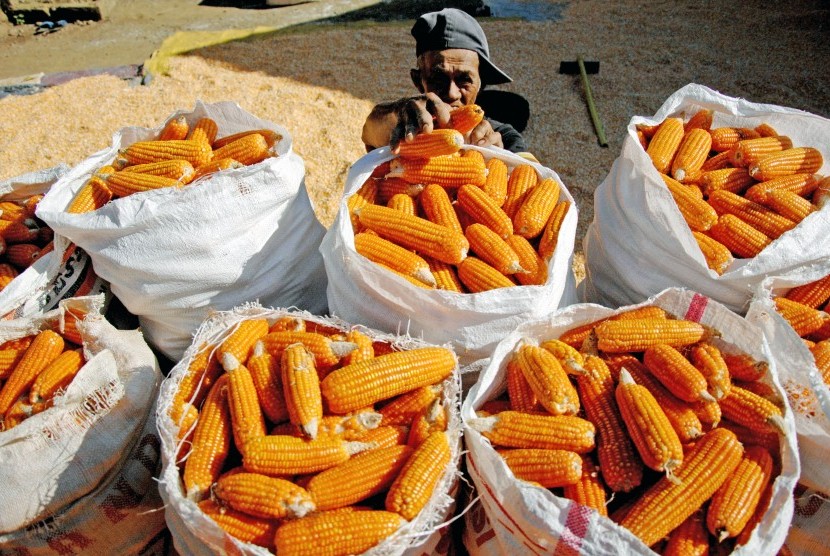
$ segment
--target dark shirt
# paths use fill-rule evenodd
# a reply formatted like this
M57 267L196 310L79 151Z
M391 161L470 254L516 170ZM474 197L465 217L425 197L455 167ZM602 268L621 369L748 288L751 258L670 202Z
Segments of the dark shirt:
M505 149L513 153L528 152L528 148L522 135L512 126L508 124L499 122L490 118L486 118L491 125L494 131L501 133L504 150Z

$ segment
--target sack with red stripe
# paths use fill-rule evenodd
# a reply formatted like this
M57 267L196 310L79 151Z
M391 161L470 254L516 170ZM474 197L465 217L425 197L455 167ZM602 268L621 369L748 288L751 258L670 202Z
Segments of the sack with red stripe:
M532 402L522 402L521 396L508 397L508 364L522 345L538 346L576 328L610 318L621 321L618 316L648 306L658 306L665 314L662 319L677 319L698 322L712 338L707 341L723 352L748 354L757 361L768 362L768 372L760 381L780 404L781 414L775 421L782 432L770 432L777 449L767 448L773 467L769 501L756 515L760 520L738 547L734 538L725 539L720 546L735 548L735 554L775 554L784 542L793 515L793 491L800 470L793 417L777 377L775 362L760 330L720 304L689 290L672 288L666 290L640 304L614 310L591 304L574 305L543 319L526 322L498 343L490 362L466 397L462 412L467 450L466 465L478 495L478 500L493 532L487 534L498 543L497 551L482 526L478 537L465 535L465 547L472 554L649 554L679 523L664 531L654 529L655 541L618 524L622 512L633 511L628 503L635 503L659 482L669 486L676 477L683 485L683 459L667 473L644 468L640 485L627 492L614 493L602 483L606 503L599 502L595 508L604 508L610 517L565 495L564 484L573 484L574 480L591 477L604 480L601 465L594 474L581 472L582 457L597 462L597 446L605 443L609 430L630 429L617 412L618 428L610 428L585 410L583 400L577 417L567 417L582 430L588 420L593 427L593 436L588 432L563 436L568 443L582 437L582 447L572 443L571 454L559 453L555 461L573 460L576 476L567 471L552 479L535 476L517 465L509 466L502 454L509 456L519 429L503 428L505 436L497 436L500 414L508 409L528 408L522 413L551 413L535 401L544 399L544 390L534 387ZM599 351L595 332L581 345L583 354L594 353L607 360L615 390L630 378L621 368L641 369L631 358L616 367L608 353ZM573 373L564 380L582 390L575 377L580 372L593 373L597 362L572 356L560 357ZM701 425L694 442L707 445L710 438L731 437L724 416L715 427ZM551 367L548 363L525 363L524 356L512 366L523 377L534 376L533 365ZM706 499L689 506L679 521L684 521L700 507L707 508ZM553 433L541 433L542 422L535 421L532 429L538 437L552 438ZM670 508L682 508L690 492L682 493ZM628 462L648 461L634 448ZM736 434L748 445L755 442L754 435ZM652 371L645 371L634 381L642 384ZM550 343L541 350L557 358ZM476 512L464 514L470 528ZM529 361L546 361L546 357L539 356ZM533 418L552 419L544 415L529 415ZM520 392L515 383L511 382L511 391ZM620 408L614 396L611 407ZM738 457L732 457L731 463L738 466ZM640 346L634 354L639 361ZM668 424L661 430L677 428ZM721 401L718 408L728 407Z

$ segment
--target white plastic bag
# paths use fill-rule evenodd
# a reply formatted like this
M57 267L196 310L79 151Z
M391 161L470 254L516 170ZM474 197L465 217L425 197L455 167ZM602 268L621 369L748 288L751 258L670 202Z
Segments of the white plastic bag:
M315 216L304 182L304 162L292 151L290 134L281 127L250 115L233 102L206 104L198 102L192 112L183 113L191 126L201 117L210 117L219 125L220 137L245 130L267 128L283 135L277 146L278 155L251 166L221 172L181 188L167 188L135 194L115 200L93 212L70 214L64 210L95 169L111 162L119 149L136 141L156 138L159 129L123 128L114 135L112 146L91 156L61 179L41 202L36 214L91 255L96 272L111 284L112 291L132 314L136 315L149 342L174 361L179 359L191 340L193 332L212 310L229 309L247 301L258 300L265 306L297 306L311 311L325 312L325 273L318 248L325 230Z
M594 194L594 217L583 242L586 259L586 277L579 289L581 299L614 307L638 302L666 288L675 286L691 288L741 314L745 313L755 289L766 276L797 276L803 269L826 260L830 253L830 207L810 215L793 230L785 233L752 259L739 259L721 276L710 270L691 232L663 181L636 137L636 124L657 124L669 116L690 115L700 109L714 109L713 128L728 126L753 127L765 122L792 139L793 145L815 147L822 152L825 162L819 173L826 173L830 167L830 120L798 110L728 97L701 85L689 84L671 95L652 118L633 117L621 153Z
M242 542L230 536L200 510L196 502L186 497L180 475L182 463L176 461L180 447L178 441L178 426L169 416L175 393L192 360L203 346L220 344L244 319L265 318L271 323L284 316L291 316L346 331L356 328L373 339L390 342L404 350L427 346L422 341L400 336L393 336L360 326L352 326L337 318L315 316L307 312L283 309L265 309L253 303L230 311L216 312L200 326L195 335L191 346L163 382L160 391L157 413L157 420L162 442L162 454L163 466L160 483L160 490L165 503L165 515L177 552L194 556L227 553L246 555L266 555L271 553L265 548ZM421 556L435 553L448 543L448 527L444 522L451 517L455 504L461 452L461 426L459 413L461 390L459 374L456 370L443 384L444 405L448 415L447 433L450 440L451 460L424 509L417 516L381 543L364 553L365 556Z
M60 304L62 308L38 317L0 323L0 341L16 338L53 325L66 307L90 312L77 326L83 338L87 362L63 394L56 397L53 406L0 433L0 506L0 552L53 555L78 552L123 554L140 552L161 553L165 531L161 502L155 480L159 469L160 443L155 428L155 398L161 377L156 359L138 331L118 331L96 312L102 308L103 296L70 299Z
M530 550L539 553L569 552L596 555L637 554L654 553L630 532L591 509L515 478L487 439L465 424L465 440L468 451L466 462L492 533L483 536L468 536L468 542L477 538L480 544L466 544L470 554L494 554L494 538L502 554L520 554ZM781 394L769 348L759 330L721 305L698 294L683 289L667 289L641 305L626 307L617 311L591 304L575 305L564 309L547 318L525 323L498 343L489 365L469 393L462 407L462 418L465 423L476 417L475 410L488 400L497 397L506 389L506 363L517 344L524 338L539 339L556 338L567 330L646 304L653 304L680 318L696 321L721 331L723 341L758 359L769 361L771 370L768 380ZM793 514L793 492L799 473L799 463L792 412L786 407L784 416L786 436L781 443L782 472L775 480L771 505L746 545L739 547L734 555L774 555L784 542Z
M578 217L573 198L564 185L561 189L563 197L572 203L562 224L556 249L548 264L548 282L539 286L519 286L472 294L461 294L440 290L421 289L386 271L356 252L354 245L354 234L347 205L347 198L358 190L376 167L393 158L387 147L369 153L353 164L348 174L344 194L335 222L327 232L320 247L325 263L328 280L327 294L330 313L350 322L357 322L392 333L406 333L433 343L451 342L463 366L488 356L495 344L508 332L524 321L550 314L559 307L576 301L575 282L571 268L574 241ZM511 168L519 164L531 164L542 177L552 177L562 184L556 172L501 149L464 146L482 153L487 160L494 157L501 159Z

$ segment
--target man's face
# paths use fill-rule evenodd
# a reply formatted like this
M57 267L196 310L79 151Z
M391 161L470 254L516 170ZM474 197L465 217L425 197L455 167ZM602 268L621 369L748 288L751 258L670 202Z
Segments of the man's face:
M464 49L447 49L439 51L427 51L419 57L418 69L412 70L412 77L415 84L422 93L432 92L439 96L443 101L455 107L474 103L481 86L481 79L479 73L479 58L476 52Z

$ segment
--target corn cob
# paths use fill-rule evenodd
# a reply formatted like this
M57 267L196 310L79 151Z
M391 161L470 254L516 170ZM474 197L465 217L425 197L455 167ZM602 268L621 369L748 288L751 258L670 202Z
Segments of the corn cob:
M777 312L785 319L799 336L806 336L822 328L826 319L828 318L828 314L826 313L785 297L776 297L774 300Z
M669 535L669 539L665 547L662 552L662 556L708 556L709 552L709 538L704 521L703 513L699 509L689 517Z
M509 247L515 252L519 259L519 266L525 271L516 273L514 277L521 285L541 285L547 282L548 270L546 264L526 238L514 234L507 237L506 242Z
M458 266L458 276L460 280L469 292L474 293L479 293L500 288L511 287L515 285L508 277L477 257L467 256Z
M257 517L276 519L288 517L302 517L315 510L314 503L306 490L285 479L276 478L254 473L242 472L220 478L212 489L213 493L219 501L235 510Z
M0 421L0 432L14 428L25 420L43 409L44 404L39 404L39 409L37 409L24 398L20 398L7 410Z
M21 336L21 337L6 341L0 344L0 350L11 349L17 350L21 350L25 351L32 343L36 336L34 333L29 335Z
M712 141L710 133L706 129L694 128L685 132L683 136L671 166L671 174L674 179L683 182L688 177L699 171L709 154L711 147Z
M106 185L115 197L125 197L135 193L170 187L178 187L183 184L176 179L148 174L121 171L112 174L107 178Z
M184 467L183 480L188 498L198 501L206 496L213 483L217 481L230 451L232 432L230 410L228 400L228 375L222 375L211 388L202 406L193 436L192 448Z
M776 238L795 227L798 224L761 205L730 192L720 189L709 196L708 201L719 215L731 214L737 217L772 239Z
M419 183L414 184L400 178L388 177L387 178L378 180L375 204L385 205L394 195L404 193L414 198L419 196L425 186Z
M189 125L184 115L179 115L178 117L172 118L165 123L157 138L158 141L175 140L181 140L186 138L189 130Z
M768 363L764 361L758 361L748 354L742 353L734 353L722 352L722 355L729 371L731 378L739 380L750 381L760 380L768 372Z
M830 298L830 275L828 275L805 284L791 288L785 295L785 298L802 304L811 308L816 309L826 303Z
M589 456L582 456L582 470L581 475L578 481L571 485L565 485L563 491L563 496L580 504L595 509L601 516L607 516L606 498L605 489L600 471L593 462Z
M603 361L597 357L588 355L585 362L587 372L577 377L577 383L580 399L585 409L586 418L596 427L597 455L603 478L610 489L615 492L629 492L641 484L643 476L643 467L629 436L625 432L625 428L615 399L614 384L610 371Z
M734 260L729 249L718 241L700 232L692 231L693 235L709 268L719 275L723 275L729 268Z
M768 481L766 487L761 491L759 501L753 514L743 529L738 535L735 540L735 547L744 545L748 543L753 532L758 524L766 513L770 506L773 492L773 481ZM784 547L779 551L780 556L785 556Z
M508 181L505 200L501 207L511 220L515 217L516 213L530 190L537 186L538 180L538 176L535 169L528 164L520 164L513 169L509 176Z
M732 214L723 214L708 232L711 237L725 246L738 258L752 258L759 254L773 240L762 232Z
M821 180L820 176L813 174L800 173L761 182L754 185L744 192L744 196L750 200L759 203L764 203L769 192L782 190L791 192L803 197L808 197L812 194L817 191Z
M688 133L691 129L697 129L710 130L713 121L714 111L710 109L699 109L694 113L684 125L684 132Z
M306 332L306 321L301 318L289 315L282 317L276 319L269 329L269 333L274 332L290 331L295 332Z
M451 460L451 449L448 436L445 432L438 431L431 434L411 455L390 487L386 497L385 506L386 510L397 513L405 519L410 521L416 517L428 502L437 484Z
M684 464L677 469L675 475L676 483L667 477L663 477L637 500L620 522L622 526L627 528L648 546L653 545L681 524L708 500L740 463L743 450L734 434L724 429L714 429L698 441L686 456Z
M478 159L466 157L440 156L426 159L404 158L394 158L390 164L390 172L386 177L399 177L410 183L434 183L446 188L456 188L468 184L483 186L486 180L486 167Z
M200 510L228 534L236 539L245 543L249 543L272 550L274 545L274 536L277 529L277 521L259 518L221 506L211 499L207 499L198 503Z
M684 320L645 318L638 319L606 320L594 328L598 338L598 348L603 351L613 353L635 351L645 351L648 347L660 344L665 344L675 347L679 347L696 343L711 334L701 325L695 322Z
M429 133L419 133L410 140L400 141L398 153L400 157L407 158L415 158L426 159L440 156L451 155L458 152L464 143L464 138L461 132L454 129L435 129Z
M186 373L179 383L177 391L174 397L174 405L189 402L198 407L202 402L213 384L223 371L222 367L214 352L213 346L208 345L202 347L191 360Z
M83 366L85 362L81 350L67 350L62 353L40 372L30 388L28 398L29 403L35 404L51 400L57 391L64 389L68 386Z
M654 134L650 141L646 151L658 172L665 174L669 173L674 158L684 135L682 119L670 117L665 119Z
M765 200L761 203L786 218L794 222L799 223L808 216L818 209L808 200L790 191L782 190L774 190L767 192Z
M473 252L482 260L490 265L504 275L525 271L520 265L518 256L499 235L483 224L475 223L466 228L465 235Z
M820 180L812 194L812 203L820 210L822 209L830 203L830 176L829 176Z
M399 396L385 404L379 411L382 416L381 425L387 426L408 424L437 398L440 388L434 385L426 385L414 389Z
M673 198L684 219L691 230L700 232L708 230L717 220L718 216L714 209L704 200L696 195L693 191L699 191L696 186L685 185L661 173L662 178Z
M805 173L812 174L818 171L823 165L823 158L820 151L811 147L793 147L766 156L749 166L749 173L755 180L764 181L794 174Z
M278 528L275 537L276 552L282 556L345 556L351 554L361 554L370 549L395 532L405 522L398 514L384 511L368 510L359 511L346 508L316 513L299 520L288 521Z
M404 194L396 194L391 197L387 203L387 207L411 216L417 216L417 210L414 199L408 195Z
M475 222L485 225L500 237L505 238L513 234L514 229L512 219L498 205L496 201L481 188L470 185L462 185L457 191L457 203Z
M719 152L730 151L738 142L742 140L759 138L760 134L754 130L749 128L725 127L713 129L710 130L712 138L712 150Z
M363 360L370 359L375 356L373 344L373 340L358 329L352 329L346 334L345 341L355 344L357 348L342 358L342 365L348 365Z
M784 428L782 411L774 404L768 400L746 389L733 385L728 396L718 402L724 416L734 422L761 433L776 430L783 432Z
M464 287L458 278L457 274L453 266L429 257L426 257L425 259L435 280L436 288L447 291L451 291L460 293L464 292Z
M239 451L244 455L246 450L246 445L252 438L266 435L264 419L253 380L248 369L241 364L232 353L226 352L222 358L222 365L228 377L228 395L234 442Z
M221 158L220 159L216 159L202 165L194 172L193 177L188 181L192 182L201 178L224 170L228 170L241 168L245 165L231 158Z
M213 140L213 148L217 150L237 140L249 135L261 135L265 140L268 147L270 148L274 146L274 144L282 140L282 135L270 129L255 129L244 131Z
M269 435L250 438L246 450L243 454L243 467L250 472L274 476L314 473L345 462L350 456L371 447L363 443L346 441L335 435L322 435L313 440L287 435Z
M492 158L486 163L487 175L485 183L482 188L485 193L494 200L497 206L501 207L506 199L508 183L508 170L506 164L498 158Z
M43 330L37 334L35 338L0 389L0 413L4 414L12 405L33 383L41 372L45 368L63 352L65 342L61 336L50 330Z
M212 145L218 132L218 125L214 120L208 117L203 117L198 120L190 132L188 139L196 141L201 141L206 142L208 145Z
M341 414L372 405L376 402L396 396L413 389L442 381L448 377L456 366L456 360L453 352L444 348L430 347L391 353L355 363L332 372L321 383L322 392L331 412Z
M19 270L24 270L33 264L42 255L41 248L36 245L28 243L17 243L7 247L5 255L6 260Z
M712 156L710 156L703 164L700 169L701 172L706 172L730 167L731 163L729 159L730 151L724 151Z
M34 223L28 224L24 222L20 222L0 220L0 235L7 244L32 242L36 240L38 233L38 226Z
M323 408L319 380L312 355L308 352L302 344L294 344L289 346L283 351L281 359L281 378L285 400L291 423L299 427L304 435L313 439L317 436L318 428L323 415Z
M13 201L0 201L0 219L10 221L16 221L20 222L34 217L34 213L25 207L18 203Z
M765 156L774 153L793 147L792 142L787 136L780 136L776 135L738 141L736 145L729 151L730 162L737 167L747 167L755 163Z
M233 355L236 360L241 363L246 362L252 349L256 343L268 333L269 327L267 320L262 318L242 320L233 331L219 346L217 356L221 359L226 353Z
M541 342L540 347L548 351L558 360L565 371L568 375L579 376L584 374L588 371L584 368L584 357L579 351L566 343L558 339L549 339Z
M703 342L692 347L690 357L692 362L705 378L708 385L707 391L717 400L727 396L731 387L731 382L728 367L719 349L713 344L707 342Z
M410 251L376 235L363 232L355 235L355 248L357 252L374 262L393 269L401 273L421 281L428 285L435 286L436 282L428 264L423 258Z
M390 447L374 449L359 454L341 464L321 472L313 477L306 487L318 510L330 510L352 505L386 490L393 482L412 453L412 448L402 445L394 445Z
M577 484L582 474L582 459L580 455L572 451L528 448L524 449L500 450L496 450L517 479L538 483L545 488L554 488Z
M301 343L314 357L314 364L318 371L327 370L339 363L341 358L358 347L352 342L334 341L320 333L310 331L308 324L307 331L293 331L287 330L271 332L261 338L264 348L275 357L282 357L282 353L290 344Z
M579 396L562 366L554 355L541 347L523 343L514 353L514 357L522 373L527 380L539 403L553 415L574 415L580 410Z
M506 367L506 376L507 390L511 409L518 411L530 412L540 409L541 407L535 394L517 361L515 357L509 360Z
M260 133L256 133L247 135L214 150L212 156L213 159L231 158L246 166L258 163L272 156L276 156L269 146L265 138Z
M280 372L279 360L269 353L261 342L257 341L248 360L247 365L256 390L260 406L266 418L272 423L278 423L289 418L288 410L284 396Z
M82 213L92 211L102 207L112 199L112 193L107 186L104 180L97 176L92 176L81 188L70 203L66 210L69 213Z
M142 141L134 143L119 152L119 157L129 164L140 164L179 159L188 160L195 168L210 161L213 156L210 146L202 142L185 140L166 140L164 141Z
M448 422L448 417L446 409L440 399L436 399L428 406L421 411L412 421L406 443L411 448L417 448L431 433L441 431L446 431Z
M537 236L542 232L550 217L558 201L561 187L559 183L552 178L545 178L529 191L520 204L513 219L513 227L517 234L529 239Z
M471 132L484 118L484 112L482 108L475 104L469 104L453 109L450 113L449 127L458 131L465 136Z
M479 432L497 446L519 448L536 448L568 450L583 454L594 450L596 429L590 421L575 416L565 415L558 416L526 413L515 411L503 411L494 415L472 419L467 423L471 428Z
M20 349L10 348L0 350L0 380L4 380L8 378L14 368L20 360L25 352L25 348Z
M371 408L366 408L347 415L326 415L322 418L318 434L336 435L345 440L357 440L369 431L378 427L382 421L383 416Z
M418 198L422 209L427 219L435 223L451 229L459 233L464 233L457 215L452 205L452 201L444 188L435 184L428 184Z
M402 246L450 264L458 264L466 257L469 244L467 240L463 235L419 217L407 215L388 208L374 205L369 205L359 209L358 215L361 224L375 231L382 237Z
M742 193L757 182L748 174L747 169L728 167L720 169L702 172L698 178L697 183L706 196L710 196L719 191L727 191L736 194Z
M563 221L569 210L571 205L570 201L562 201L557 204L552 213L539 240L538 253L545 261L549 261L555 251L558 241L559 234Z
M393 426L380 426L374 429L370 429L356 439L365 444L369 445L371 450L380 449L398 445L405 445L409 431L408 427L401 425Z
M655 124L636 124L635 128L639 132L649 141L651 140L656 132L659 128L662 122Z
M159 162L143 164L139 164L125 167L121 172L146 174L173 179L185 184L190 182L194 177L195 171L192 164L186 160L165 160ZM111 176L120 174L115 171Z
M668 344L657 344L646 349L643 358L643 362L647 369L670 391L677 397L687 402L706 401L715 401L714 397L707 391L707 381L703 374L676 349Z

